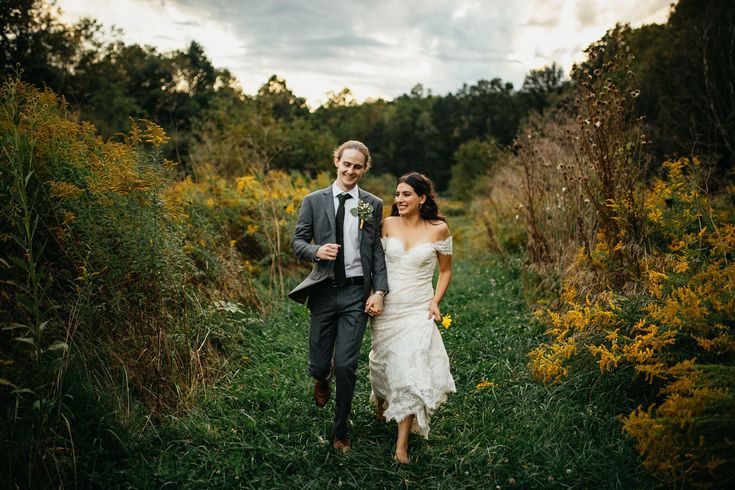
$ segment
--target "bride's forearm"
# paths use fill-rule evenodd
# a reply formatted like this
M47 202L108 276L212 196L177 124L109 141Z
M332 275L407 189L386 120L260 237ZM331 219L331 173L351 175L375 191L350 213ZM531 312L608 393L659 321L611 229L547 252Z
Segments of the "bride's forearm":
M450 269L446 271L440 271L439 276L437 282L435 293L432 301L438 305L443 297L448 288L451 281L452 273Z

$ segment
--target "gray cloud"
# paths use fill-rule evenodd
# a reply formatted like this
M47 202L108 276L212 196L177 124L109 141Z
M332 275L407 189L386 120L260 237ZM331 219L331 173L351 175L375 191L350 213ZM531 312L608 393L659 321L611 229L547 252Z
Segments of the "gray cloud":
M373 95L393 97L404 93L418 82L438 93L457 90L462 84L498 77L519 87L528 71L557 60L568 70L571 56L595 39L575 39L575 30L593 27L602 22L607 22L602 32L616 22L647 18L666 7L671 0L627 1L618 18L609 19L616 7L605 0L541 0L518 2L498 0L426 0L422 1L366 0L350 1L304 0L146 0L154 5L175 7L197 21L215 23L235 34L241 43L226 55L227 66L240 78L247 92L256 90L254 79L264 82L269 75L276 73L284 77L299 95L305 95L313 102L320 94L308 93L290 81L322 83L321 94L347 86ZM560 38L567 31L564 46L551 44ZM557 38L548 38L550 32L557 32Z
M594 4L587 2L577 2L576 7L577 18L579 22L583 26L591 26L595 25L598 21L598 13L595 8Z

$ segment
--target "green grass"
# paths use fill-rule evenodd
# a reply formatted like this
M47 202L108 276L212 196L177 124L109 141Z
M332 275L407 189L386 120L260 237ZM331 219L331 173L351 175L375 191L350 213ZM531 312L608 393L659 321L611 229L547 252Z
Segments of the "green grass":
M544 328L535 323L523 300L517 263L460 258L455 265L454 282L443 307L456 321L447 331L441 328L458 390L434 416L429 441L411 436L411 465L401 466L391 460L396 426L378 422L368 401L367 356L370 343L369 333L364 340L353 407L352 452L344 456L332 450L329 439L333 400L323 409L316 409L311 398L312 381L306 370L307 310L290 302L267 318L252 320L245 328L245 344L233 347L226 377L202 395L197 406L184 416L146 425L135 437L130 458L98 465L88 483L107 487L158 488L287 488L320 489L330 487L353 488L584 488L639 488L651 484L628 440L623 437L616 415L629 408L626 394L608 382L604 386L597 378L577 377L561 386L544 386L532 380L526 366L526 354L537 342ZM496 388L477 390L475 385L484 378L497 384Z

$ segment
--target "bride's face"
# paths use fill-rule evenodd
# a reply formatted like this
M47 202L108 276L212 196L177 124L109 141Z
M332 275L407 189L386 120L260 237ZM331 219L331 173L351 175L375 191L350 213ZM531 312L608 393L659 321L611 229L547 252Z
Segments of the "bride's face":
M405 183L400 183L397 187L395 195L395 203L397 207L399 215L404 217L409 216L415 213L418 214L420 205L425 201L425 196L419 196L409 184Z

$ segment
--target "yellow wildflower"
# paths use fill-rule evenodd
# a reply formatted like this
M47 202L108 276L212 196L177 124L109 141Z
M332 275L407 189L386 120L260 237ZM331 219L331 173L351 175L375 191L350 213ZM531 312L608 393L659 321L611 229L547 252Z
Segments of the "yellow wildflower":
M674 267L675 272L680 273L686 272L689 268L689 264L685 258L682 258Z
M653 223L657 223L659 224L663 222L663 214L661 210L659 209L653 209L648 213L648 217Z
M577 289L572 286L569 286L562 288L561 296L561 300L565 303L572 304L576 298L577 294Z
M145 131L143 135L143 139L147 142L152 144L157 147L160 147L168 141L168 137L162 127L151 121L147 120L143 120L146 126Z
M481 382L476 385L476 390L480 390L488 388L496 388L497 386L496 384L483 378Z
M442 318L441 322L442 326L446 329L448 329L452 323L452 319L451 314L445 314Z
M51 188L51 193L52 197L59 199L72 199L77 197L84 192L83 189L71 183L66 182L48 181Z
M66 226L70 224L75 221L76 217L75 214L69 211L63 211L62 214L62 226Z
M587 348L593 355L599 357L598 362L601 372L611 371L618 366L618 364L621 359L621 355L616 355L612 352L604 345L597 346L591 345ZM615 346L618 344L612 344Z
M242 192L256 185L256 180L254 176L250 175L237 178L236 183L237 188L238 192Z

